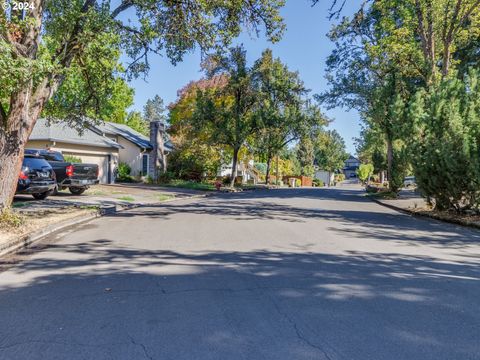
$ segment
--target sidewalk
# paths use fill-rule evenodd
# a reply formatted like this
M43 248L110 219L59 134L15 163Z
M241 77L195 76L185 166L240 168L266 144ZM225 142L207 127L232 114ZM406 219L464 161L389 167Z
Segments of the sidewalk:
M374 200L384 205L390 206L401 210L408 211L429 210L426 201L417 193L412 189L406 189L400 191L397 199L387 199L375 198Z
M454 224L464 226L480 229L480 215L475 215L457 214L457 213L446 211L438 211L430 209L427 205L426 201L418 194L413 190L401 190L397 199L384 199L371 197L372 200L380 204L398 211L405 212L414 216L421 216Z

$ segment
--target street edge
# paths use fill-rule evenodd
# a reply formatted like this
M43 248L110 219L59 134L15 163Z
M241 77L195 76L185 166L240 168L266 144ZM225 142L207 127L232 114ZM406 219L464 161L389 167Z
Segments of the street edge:
M472 222L456 219L446 218L433 214L425 212L418 212L407 209L402 208L394 205L385 203L378 199L373 198L368 196L369 199L378 204L396 211L409 215L422 218L427 218L443 222L462 226L476 229L480 231L480 224Z

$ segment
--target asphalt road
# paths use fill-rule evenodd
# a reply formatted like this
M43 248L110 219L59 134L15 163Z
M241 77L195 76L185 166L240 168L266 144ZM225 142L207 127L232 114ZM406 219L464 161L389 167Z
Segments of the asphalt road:
M137 209L97 220L75 230L49 239L44 246L0 273L0 359L69 359L126 359L218 360L255 359L366 359L449 360L480 359L480 232L434 221L414 218L392 211L363 198L360 191L348 187L337 189L280 190L226 195L199 200L183 200L155 207Z

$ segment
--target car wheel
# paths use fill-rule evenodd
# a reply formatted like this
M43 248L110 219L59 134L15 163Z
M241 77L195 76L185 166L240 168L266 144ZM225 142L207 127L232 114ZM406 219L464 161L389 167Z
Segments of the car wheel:
M49 195L49 191L42 193L37 193L31 195L37 200L42 200L46 199Z
M73 195L80 195L84 193L86 189L84 188L80 188L70 187L69 190Z

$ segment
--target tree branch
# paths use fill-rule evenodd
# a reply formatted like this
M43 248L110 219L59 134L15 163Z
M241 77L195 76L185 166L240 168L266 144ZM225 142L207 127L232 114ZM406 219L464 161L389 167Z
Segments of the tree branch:
M125 0L121 2L119 6L112 11L111 15L110 15L112 19L114 19L122 12L134 5L134 0Z

